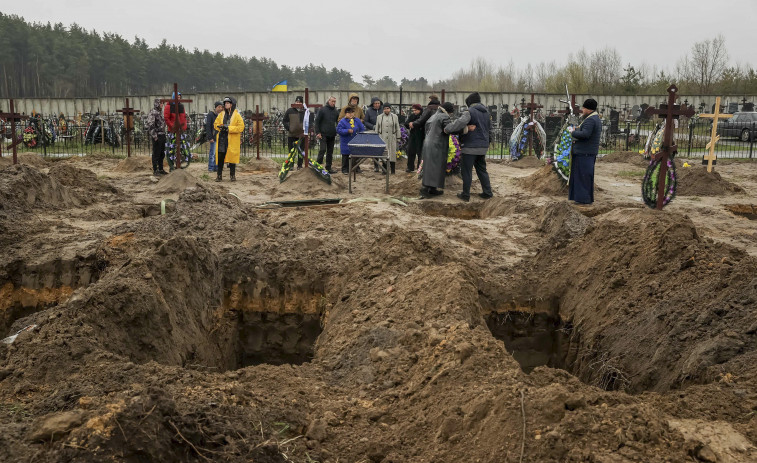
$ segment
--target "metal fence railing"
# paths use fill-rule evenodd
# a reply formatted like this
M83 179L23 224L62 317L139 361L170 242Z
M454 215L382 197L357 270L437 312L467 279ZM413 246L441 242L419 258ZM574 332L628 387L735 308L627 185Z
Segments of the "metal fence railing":
M82 156L98 153L124 157L127 153L123 115L93 115L87 114L75 117L54 116L48 117L35 116L16 124L17 137L23 141L18 151L35 152L47 157L59 157ZM261 124L257 135L255 123L250 119L251 113L243 111L245 119L245 132L242 138L241 156L245 158L257 156L258 148L262 157L281 159L287 154L287 135L283 128L281 112L274 107L267 113L268 119ZM660 126L660 119L619 121L602 120L604 125L599 153L608 153L616 151L643 151L650 138ZM733 124L717 129L721 139L716 146L716 153L719 158L743 158L754 159L757 137L757 120L734 129ZM705 154L711 136L712 120L695 118L676 122L675 135L679 156L694 158ZM492 158L505 158L509 156L509 140L513 131L513 126L494 120L490 135L490 147L488 155ZM138 155L150 155L152 143L145 129L146 115L135 117L135 127L131 137L131 153ZM201 158L207 156L208 145L195 142L204 121L204 114L188 114L188 131L191 139L192 153ZM552 146L562 124L562 119L558 116L550 115L540 120L547 134L547 153L552 152ZM0 138L10 141L12 128L8 122L0 121ZM318 151L318 142L313 136L310 143L312 156ZM0 143L3 157L8 154L4 143ZM335 147L335 155L339 156L338 140Z

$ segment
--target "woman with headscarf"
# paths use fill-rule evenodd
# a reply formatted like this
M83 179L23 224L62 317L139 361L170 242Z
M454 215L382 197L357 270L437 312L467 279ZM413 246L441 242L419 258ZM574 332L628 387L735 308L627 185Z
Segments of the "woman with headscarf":
M218 131L216 141L217 157L218 157L216 182L222 182L222 176L223 166L225 162L229 164L230 178L231 182L236 181L235 174L236 163L239 163L241 147L241 135L244 130L244 121L242 117L236 109L236 100L232 97L225 97L223 101L224 109L217 117L214 124L214 128Z

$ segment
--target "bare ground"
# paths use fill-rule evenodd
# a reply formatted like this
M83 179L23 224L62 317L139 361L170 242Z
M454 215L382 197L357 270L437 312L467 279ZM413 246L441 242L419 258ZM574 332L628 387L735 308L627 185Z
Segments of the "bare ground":
M349 195L346 176L338 174L329 186L308 170L295 171L280 185L275 164L264 160L240 166L236 183L216 183L200 164L158 179L151 177L149 161L97 158L50 162L34 160L0 169L0 238L4 251L0 263L0 338L23 330L11 344L0 344L0 461L516 462L757 461L757 233L752 215L757 205L757 163L722 163L717 176L685 175L678 180L697 194L680 194L662 213L646 209L640 201L641 168L630 155L597 163L596 205L579 210L567 203L562 185L547 169L488 162L496 198L480 201L475 180L470 204L456 200L461 181L451 178L443 196L418 202L416 176L403 173L392 176L390 194L407 205L385 200L382 177L369 171L359 176ZM311 207L279 207L262 203L315 198L363 199L352 203ZM708 195L698 191L692 181L707 181Z

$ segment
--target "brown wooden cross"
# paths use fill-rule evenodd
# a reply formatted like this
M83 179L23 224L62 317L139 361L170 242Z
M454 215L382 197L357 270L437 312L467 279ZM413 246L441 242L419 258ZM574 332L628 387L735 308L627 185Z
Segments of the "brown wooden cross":
M11 125L11 132L12 142L5 147L8 149L12 149L13 164L17 164L17 147L24 139L17 139L16 134L16 123L29 118L29 116L24 116L15 112L15 108L13 99L9 99L9 113L0 113L0 118L8 121Z
M304 99L305 105L298 103L294 103L290 107L299 109L307 106L310 110L323 107L323 104L309 104L309 89L305 87L305 94ZM309 129L307 134L305 134L304 155L304 166L308 168L309 162L309 147L310 137L313 133L313 127L309 125ZM303 121L303 125L306 123Z
M659 160L660 164L656 210L662 210L664 201L667 175L667 162L669 158L677 152L677 146L673 137L674 125L674 119L681 115L689 117L693 116L695 112L693 107L687 106L680 107L675 105L678 89L674 83L667 90L668 94L668 102L666 108L656 109L653 107L648 107L644 113L648 116L658 115L666 119L663 143L659 153L654 156L655 161Z
M134 129L134 122L133 118L135 114L139 113L141 111L130 107L129 104L129 98L126 98L124 108L115 110L122 113L124 117L125 132L125 136L127 145L127 157L130 157L131 151L131 140L130 136Z
M720 108L721 96L716 97L715 110L713 114L701 114L699 118L709 118L713 119L711 135L711 138L706 147L710 152L703 157L703 165L706 161L707 167L707 172L712 172L713 165L715 164L717 158L715 152L715 145L720 140L720 136L717 133L717 125L720 119L726 119L734 116L731 114L720 114Z
M174 98L168 99L161 99L160 103L173 103L176 118L171 131L175 135L176 151L176 160L175 162L176 168L181 168L181 150L182 144L181 139L181 135L183 131L179 118L179 103L186 103L194 101L190 99L180 99L178 89L177 83L174 83Z
M522 99L521 107L528 110L530 114L530 122L534 122L534 115L536 110L544 107L541 105L534 102L535 94L531 92L531 99L530 103L525 103L525 99ZM533 136L533 130L530 130L528 139L529 143L528 155L530 156L532 152Z
M256 111L249 118L253 123L254 138L256 142L256 146L257 154L256 159L260 160L260 144L262 136L262 123L269 118L259 111L259 105L256 105Z

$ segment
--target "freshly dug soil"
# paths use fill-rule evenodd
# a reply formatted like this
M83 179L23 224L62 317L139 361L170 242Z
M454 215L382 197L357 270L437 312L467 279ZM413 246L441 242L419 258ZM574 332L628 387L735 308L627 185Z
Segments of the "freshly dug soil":
M709 174L704 167L695 166L690 168L677 167L678 179L677 194L684 196L718 196L745 192L743 188L736 184L722 178L719 172L715 170Z
M757 457L757 321L757 260L752 242L736 240L738 234L753 233L751 222L724 212L716 197L686 205L686 216L676 212L675 202L660 212L629 204L628 193L609 190L590 212L529 188L538 174L559 180L544 168L514 184L515 168L491 163L496 198L465 203L454 198L455 178L443 196L402 207L391 203L356 203L334 207L261 209L254 206L263 197L338 197L311 172L297 171L281 186L273 175L239 175L236 183L194 185L183 190L165 215L124 216L127 208L156 208L150 177L113 173L108 165L94 171L119 190L119 203L106 190L84 203L80 192L98 191L98 178L81 169L51 167L49 175L25 164L0 170L0 327L0 338L19 333L13 342L0 344L0 461L49 461L414 462L755 461ZM382 197L383 182L363 180L361 195ZM204 172L205 166L191 166L174 179ZM255 181L262 185L259 196L245 197ZM599 165L597 176L612 179ZM108 220L87 220L103 212Z
M543 159L539 159L534 156L526 156L514 161L510 160L507 164L508 166L518 168L538 168L542 167L546 164Z
M162 194L171 194L180 193L187 188L197 186L198 182L194 176L190 172L185 169L177 169L167 175L161 177L158 183L154 185L153 190L155 193Z
M152 171L152 162L150 157L144 156L132 156L121 160L113 170L117 172L128 173L143 172L147 173Z
M302 168L304 169L290 171L283 183L279 183L271 189L270 194L273 198L300 199L325 198L338 198L341 194L347 190L345 176L338 174L331 175L332 181L330 185L318 177L316 173L310 168Z
M567 184L557 176L551 165L543 165L539 170L526 177L516 179L516 183L521 187L529 191L541 194L557 196L567 194L568 188Z
M621 152L614 152L598 158L597 162L620 163L626 163L638 166L646 167L649 163L649 161L644 159L643 155L633 151L623 151Z

